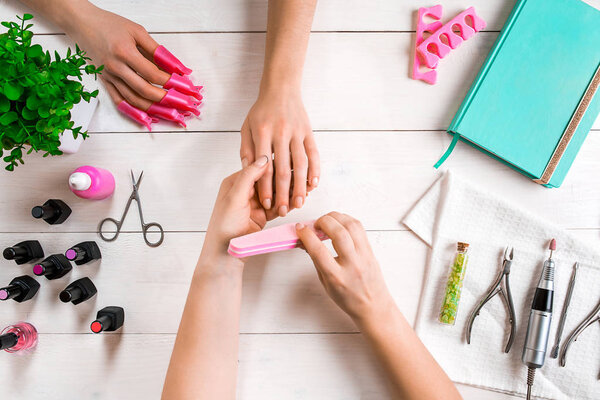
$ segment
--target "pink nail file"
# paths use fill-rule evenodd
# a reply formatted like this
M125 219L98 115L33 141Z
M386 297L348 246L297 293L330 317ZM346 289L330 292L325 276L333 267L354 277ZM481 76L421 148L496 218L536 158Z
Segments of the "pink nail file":
M416 33L416 38L413 57L412 79L417 80L421 80L433 85L436 83L437 75L437 71L433 70L421 72L421 67L423 63L417 51L417 47L424 41L423 33L428 32L432 34L443 26L440 20L442 17L442 5L438 5L431 7L423 7L418 9L418 15ZM436 20L436 21L429 23L424 22L424 17L428 16Z
M296 233L295 227L296 223L291 223L253 233L232 239L229 244L228 253L233 256L239 258L291 249L298 247L300 241ZM325 240L329 238L321 231L314 229L314 221L307 221L302 224L314 230L320 240Z
M196 99L200 100L204 99L200 92L203 88L203 86L194 86L193 82L186 76L180 75L176 73L173 73L167 82L163 86L163 88L168 89L172 88L184 94L195 97Z
M133 120L146 127L151 132L151 124L159 121L157 119L149 116L146 112L139 109L131 105L124 100L119 103L117 107L119 111L123 113Z
M486 27L485 21L476 15L474 7L470 7L455 17L422 42L417 48L418 51L423 58L425 65L430 68L436 68L439 60L449 54L451 50L456 48L464 41L472 37L473 35ZM471 19L473 27L467 25L467 18ZM454 32L454 30L458 30L460 34ZM441 38L445 37L445 42Z
M200 111L196 108L202 103L194 99L187 95L181 93L174 89L169 89L165 95L158 104L162 106L168 107L175 108L182 111L188 111L198 116L200 115Z
M147 112L149 115L160 118L166 120L175 122L185 128L186 124L184 120L185 115L177 111L176 109L162 106L156 103L154 103L148 108Z
M160 68L169 73L177 73L183 75L190 75L193 71L185 66L181 61L170 52L163 46L159 45L155 51L153 55L153 60Z

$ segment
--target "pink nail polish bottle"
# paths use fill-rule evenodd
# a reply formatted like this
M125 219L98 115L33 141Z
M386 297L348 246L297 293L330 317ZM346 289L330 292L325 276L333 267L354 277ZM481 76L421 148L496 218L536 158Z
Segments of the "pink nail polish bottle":
M188 68L176 57L163 46L159 45L155 51L153 57L154 61L160 68L169 73L173 73L175 72L182 75L188 75L192 73L192 70Z
M38 334L36 328L32 325L26 322L20 322L16 324L8 326L0 333L0 349L7 351L5 352L13 353L33 348L37 343Z
M109 197L113 194L115 187L115 179L111 172L105 169L91 166L81 166L72 172L69 178L69 186L72 192L79 197L86 199L101 200Z
M202 100L203 96L199 93L203 88L203 86L194 86L193 82L186 76L180 75L176 73L173 73L167 82L163 86L163 88L168 89L172 88L184 94L195 97L198 100Z
M200 115L200 111L196 108L202 103L186 95L181 93L174 89L169 89L165 95L158 104L162 106L174 108L184 111L188 111L198 116Z
M184 120L185 115L181 113L177 110L173 108L167 107L162 106L157 103L154 103L148 108L147 112L151 115L166 120L175 122L185 128L186 124ZM187 114L190 115L189 111Z

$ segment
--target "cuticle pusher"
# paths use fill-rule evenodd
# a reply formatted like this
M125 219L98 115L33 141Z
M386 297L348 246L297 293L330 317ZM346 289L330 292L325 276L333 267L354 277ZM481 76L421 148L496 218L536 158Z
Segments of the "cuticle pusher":
M576 281L577 271L579 267L579 262L576 262L574 265L570 281L567 290L564 304L562 310L561 315L558 326L555 339L555 343L553 347L551 352L550 357L555 359L558 357L559 349L561 338L566 320L568 310L573 292L575 281Z

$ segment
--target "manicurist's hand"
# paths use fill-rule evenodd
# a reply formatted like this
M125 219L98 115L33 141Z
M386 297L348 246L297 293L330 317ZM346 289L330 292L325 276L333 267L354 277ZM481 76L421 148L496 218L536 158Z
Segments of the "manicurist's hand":
M332 212L316 220L315 227L323 231L332 241L337 257L333 256L313 230L297 223L296 229L304 247L314 263L320 280L329 295L341 309L345 312L360 326L395 309L395 304L387 288L379 265L372 251L365 231L359 221L345 214L337 212Z
M337 256L334 257L312 230L299 224L295 227L306 251L310 256L316 268L319 278L328 294L354 321L371 347L388 374L394 393L391 397L411 400L432 399L457 400L462 398L454 385L423 344L395 304L385 284L381 270L369 244L366 232L357 220L347 215L336 212L332 212L318 219L315 224L315 228L320 229L330 237ZM411 268L412 266L397 265L396 268Z
M86 0L21 0L41 13L64 30L87 54L95 65L105 65L101 77L113 101L117 104L123 100L140 109L145 110L154 102L160 102L166 91L151 84L164 85L171 75L157 67L151 60L158 44L142 26L120 16L97 7Z
M227 248L230 240L236 237L261 230L269 220L274 219L277 215L271 210L266 210L260 205L255 188L255 183L266 174L271 160L265 155L257 156L255 161L237 172L224 179L219 191L208 227L201 258L208 258L212 259L224 257L228 257Z
M317 0L269 0L267 35L264 66L258 99L249 112L241 129L241 141L240 156L243 162L252 162L258 155L273 154L274 162L257 184L259 199L264 208L268 210L274 209L280 216L284 216L293 208L301 208L304 204L308 192L317 187L320 177L320 166L318 150L314 140L311 126L301 98L301 85L302 71L314 12Z

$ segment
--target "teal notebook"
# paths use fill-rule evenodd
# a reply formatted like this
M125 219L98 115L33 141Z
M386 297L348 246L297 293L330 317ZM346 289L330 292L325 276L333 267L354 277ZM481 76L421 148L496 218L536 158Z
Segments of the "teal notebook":
M577 153L600 111L600 11L579 0L519 0L513 10L487 59L448 129L454 137L453 143L437 165L441 165L459 139L488 153L539 183L549 187L558 187L563 181Z

